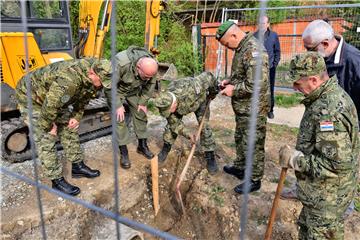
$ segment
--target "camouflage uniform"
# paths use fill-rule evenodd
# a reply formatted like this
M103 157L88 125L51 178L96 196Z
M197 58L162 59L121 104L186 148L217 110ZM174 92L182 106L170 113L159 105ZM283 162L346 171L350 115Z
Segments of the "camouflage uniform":
M154 77L146 81L141 79L136 70L136 65L138 60L143 57L153 57L150 53L143 48L132 46L128 48L128 49L118 53L115 57L117 63L116 70L119 78L117 85L117 98L115 102L116 109L122 106L126 102L128 103L133 121L134 129L138 139L145 139L148 137L147 128L147 115L142 111L137 111L138 105L142 105L146 106L149 99L152 95L156 84L156 78ZM125 121L118 122L117 131L119 145L126 145L130 143L129 131ZM111 107L111 91L104 91Z
M295 172L297 179L297 195L303 206L298 223L300 227L299 234L299 239L344 239L344 223L343 214L353 199L358 177L358 161L359 147L357 113L353 102L346 92L337 84L337 80L335 76L322 84L319 88L308 94L302 102L305 106L305 111L301 122L297 140L296 149L304 154L296 159ZM326 70L322 57L316 53L309 53L291 62L291 69L302 69L309 66L320 58L318 74ZM291 70L291 75L301 70Z
M252 34L248 34L239 44L239 45L235 52L232 65L232 72L229 84L235 85L232 98L232 105L235 115L236 125L235 138L237 157L233 165L240 170L245 170L245 162L249 129L249 123L251 108L251 99L253 91L254 80L256 69L256 60L258 57L262 57L262 63L260 81L260 90L258 104L259 104L259 108L257 120L256 137L253 166L252 180L256 181L262 179L264 169L265 149L264 149L266 134L266 128L267 114L269 110L269 103L270 97L268 75L268 56L263 46L260 50L258 48L259 44Z
M95 62L95 59L83 59L81 60L73 60L58 62L49 65L38 69L28 74L29 80L31 80L32 100L32 109L34 129L34 136L39 158L42 162L44 175L50 179L59 179L62 175L62 165L58 160L56 154L56 143L57 137L48 133L52 128L54 122L57 126L57 132L64 149L67 159L73 163L77 163L83 161L84 157L80 147L79 135L77 129L68 128L69 119L74 118L80 122L86 105L90 99L95 97L97 91L88 76L88 72ZM26 77L23 77L18 83L16 89L16 95L20 111L26 123L29 123L29 116L26 92Z
M204 114L209 96L215 96L217 92L217 82L213 75L210 73L205 72L196 77L188 77L172 81L168 87L167 92L160 94L160 96L155 99L155 105L159 108L161 115L167 118L167 123L163 137L164 141L172 145L179 134L189 139L192 133L183 125L182 118L183 116L193 112L195 113L198 122L199 124ZM206 118L200 140L201 141L201 145L204 151L214 151L215 147L215 143L210 126L209 126L208 122L210 115L210 111L207 111ZM169 108L172 102L172 96L168 93L171 92L176 97L177 105L177 110L173 113L169 113Z

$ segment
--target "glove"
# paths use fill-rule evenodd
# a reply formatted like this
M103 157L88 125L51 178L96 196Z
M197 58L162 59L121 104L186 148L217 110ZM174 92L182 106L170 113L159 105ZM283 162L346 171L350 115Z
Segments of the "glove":
M280 148L279 153L279 165L283 168L287 168L289 167L289 163L292 155L292 151L289 145L284 145Z
M288 145L285 145L281 147L279 151L279 165L283 168L292 168L298 171L300 170L300 169L297 163L298 158L305 155L300 151L296 151L298 150L293 151Z

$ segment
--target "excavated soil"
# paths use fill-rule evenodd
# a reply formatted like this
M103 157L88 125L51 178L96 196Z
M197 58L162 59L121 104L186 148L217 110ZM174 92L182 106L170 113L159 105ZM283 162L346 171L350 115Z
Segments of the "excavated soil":
M235 124L229 98L219 97L211 105L211 123L217 143L216 153L220 171L214 175L208 174L202 152L199 146L196 152L181 188L186 214L182 213L180 204L175 195L175 184L179 175L183 168L191 146L185 139L179 137L166 162L159 166L160 200L160 211L155 217L152 203L150 161L136 153L136 141L128 147L133 167L128 170L119 169L119 198L121 215L170 233L185 239L238 239L239 232L241 208L243 197L234 193L233 188L240 183L237 179L223 173L222 168L225 164L229 164L235 156L235 146L233 138ZM86 208L44 191L41 192L46 228L47 239L116 239L116 230L114 221ZM295 145L296 129L281 125L276 125L280 122L273 119L273 123L269 124L266 141L266 155L265 174L261 190L251 194L248 203L248 218L246 230L246 239L263 239L267 222L281 169L277 165L277 152L282 144ZM42 239L39 212L34 187L8 176L1 174L1 239ZM114 211L114 174L111 135L83 144L86 161L91 167L101 169L101 176L94 179L72 179L69 172L70 164L66 162L62 153L58 154L64 165L66 179L80 187L82 191L78 198L107 210ZM296 201L287 201L281 200L279 206L273 232L273 239L297 239L296 221L301 209L301 204ZM165 121L157 115L151 115L149 120L150 136L149 140L151 151L158 153L162 145L162 133ZM354 212L346 221L346 240L360 239L360 213ZM12 171L33 178L32 161L11 165L1 160L1 165ZM185 123L195 131L197 126L194 116L184 118ZM289 187L295 180L294 173L289 171L285 185ZM158 239L147 233L139 233L137 239ZM297 109L292 112L299 120L301 113ZM42 177L41 182L50 186L50 182ZM275 113L280 117L282 109L278 108ZM122 239L132 239L122 234Z

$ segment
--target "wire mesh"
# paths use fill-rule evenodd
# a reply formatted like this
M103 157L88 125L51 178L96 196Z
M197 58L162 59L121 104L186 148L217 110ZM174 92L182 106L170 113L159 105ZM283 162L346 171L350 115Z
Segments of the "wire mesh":
M293 56L306 51L303 45L301 36L303 31L310 22L317 19L322 19L328 22L333 28L336 35L340 35L344 37L345 41L357 47L360 41L360 34L357 30L356 25L359 21L360 11L360 4L340 4L336 5L321 5L307 6L285 7L266 7L266 14L270 20L270 28L278 34L281 48L281 59L277 69L275 85L288 88L290 84L287 78L287 74L289 63ZM216 48L217 42L215 38L215 34L218 24L208 26L203 26L203 32L202 37L206 43L203 47L205 69L214 73L218 73L220 77L227 77L230 75L231 65L233 55L232 51L224 50L224 48ZM236 21L242 30L246 32L255 32L257 28L256 25L260 8L247 8L245 9L224 9L224 17L223 21L230 20ZM219 16L218 23L223 20ZM215 65L214 61L217 59L219 59ZM217 72L216 69L221 69Z

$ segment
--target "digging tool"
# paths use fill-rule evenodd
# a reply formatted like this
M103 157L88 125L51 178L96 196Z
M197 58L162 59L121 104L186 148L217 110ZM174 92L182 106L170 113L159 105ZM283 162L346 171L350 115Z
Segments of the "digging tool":
M209 108L210 101L208 101L206 107L203 117L201 120L199 127L196 134L195 140L192 146L190 153L188 157L185 165L180 175L176 184L176 196L177 198L180 202L183 213L184 215L185 213L185 209L183 203L181 194L180 190L180 186L185 176L189 166L192 158L195 152L196 146L196 144L198 141L199 140L202 129L205 122L206 115Z
M265 235L265 240L270 240L272 232L272 229L276 214L276 208L277 208L280 197L280 194L282 190L286 176L287 168L282 168L276 192L271 211L267 228Z
M156 216L158 212L160 207L159 202L159 192L158 173L158 157L157 155L151 159L151 167L152 183L152 187L153 203L154 207L155 215Z

